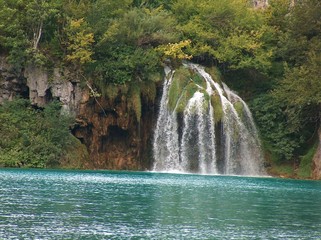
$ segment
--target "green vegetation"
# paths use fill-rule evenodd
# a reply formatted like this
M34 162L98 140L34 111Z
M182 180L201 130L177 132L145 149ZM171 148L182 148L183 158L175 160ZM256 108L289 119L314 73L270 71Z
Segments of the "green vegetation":
M248 1L240 0L233 1L227 0L214 1L202 0L198 1L184 0L179 0L168 3L164 1L145 1L121 0L116 2L109 0L84 1L64 0L28 1L10 1L0 0L0 47L6 50L9 54L9 58L18 69L31 62L47 66L57 62L67 67L72 67L76 72L91 78L96 86L102 90L110 83L123 84L133 81L149 81L152 75L161 70L162 60L169 59L175 64L179 64L184 58L235 69L252 68L260 70L265 70L269 68L272 48L264 40L272 29L266 23L266 15L260 11L253 11Z
M278 176L289 178L310 179L312 176L312 160L317 148L317 144L312 145L314 146L309 146L308 150L304 155L300 157L300 161L280 161L279 159L272 156L270 160L270 167L268 168L268 172L273 175Z
M18 72L30 63L50 68L56 65L67 68L81 80L90 82L91 86L104 97L113 101L119 93L128 98L129 104L140 122L142 101L154 102L156 95L156 82L160 81L164 62L176 67L186 60L204 64L215 79L223 79L249 101L261 134L266 153L276 159L278 163L293 163L303 156L320 124L321 85L320 80L321 58L321 2L317 0L308 0L296 1L293 5L291 0L270 0L267 9L253 9L251 0L179 0L171 1L157 0L153 1L133 0L97 0L93 1L61 0L28 1L0 0L0 50L7 55L9 60ZM198 75L180 67L176 72L170 92L170 108L181 112L197 89L196 84L202 84ZM10 154L2 155L2 159L11 155L20 154L21 150L30 145L22 136L14 126L2 126L1 131L10 131L9 140L5 142L1 149L10 149ZM48 158L45 163L13 163L10 165L43 166L49 164L53 159L50 154L43 155ZM5 122L18 116L9 114L9 109L3 106L1 112ZM215 107L215 120L219 121L223 114L220 108ZM220 106L218 96L213 96L211 100L214 106ZM26 106L26 119L30 114L31 108ZM7 146L11 141L16 141L17 145ZM43 141L45 146L46 142L35 137L33 141ZM44 116L38 111L35 116Z
M206 67L205 69L207 73L209 73L215 82L221 83L222 75L220 71L217 67L211 66L213 67Z
M73 137L70 133L69 128L71 120L68 116L60 114L60 106L58 102L50 103L44 110L34 109L27 100L17 99L18 100L4 103L0 108L0 135L2 136L0 140L0 166L9 167L32 167L37 168L52 167L56 167L60 165L60 160L66 151L68 147L72 147L74 142Z
M270 174L277 176L279 176L283 178L294 178L295 176L295 170L293 164L287 163L279 163L281 164L276 164L272 165L272 170L270 170Z
M184 109L186 105L188 100L186 97L186 88L188 84L190 81L190 73L188 69L183 67L181 67L175 71L169 91L169 108L173 111L177 105L177 111L181 113Z
M269 31L265 37L264 44L271 47L273 51L271 66L266 75L264 72L258 73L252 69L236 70L224 73L227 80L232 87L245 95L247 99L251 99L251 107L260 131L266 154L273 157L270 161L274 168L278 166L290 166L292 172L298 172L290 176L309 177L311 168L310 160L313 156L305 157L306 149L310 149L310 156L313 152L311 141L314 137L320 124L321 83L320 78L321 61L320 54L321 27L320 20L321 2L316 0L306 1L296 1L293 6L289 0L269 0L270 6L262 12L266 15L266 23L269 27ZM295 165L299 169L293 169Z
M73 137L71 137L71 143L66 146L64 150L64 154L61 157L59 163L59 167L65 169L86 169L91 168L93 167L89 160L89 154L85 145L80 142L77 138Z
M260 131L263 137L263 140L268 142L267 146L269 151L276 155L278 159L290 160L293 156L294 151L300 146L298 145L304 141L302 134L297 133L297 129L288 126L288 119L286 113L282 110L283 104L277 101L277 99L271 95L267 94L258 97L254 100L252 105L253 113L255 117L260 128Z
M183 112L189 100L194 96L195 92L199 91L204 94L205 99L207 103L210 97L205 90L206 88L206 83L204 79L197 73L185 67L180 67L175 71L169 91L169 102L168 102L170 110L174 110L178 113ZM204 109L208 109L208 104L204 104Z
M211 99L211 103L213 107L214 111L214 117L215 123L216 123L222 120L224 112L223 111L222 105L220 97L218 93L216 93L212 95Z
M234 103L234 105L235 109L240 117L241 118L245 117L244 116L244 107L242 103L241 102L238 102Z
M149 82L141 83L140 83L139 87L141 91L142 100L143 99L144 99L148 102L153 103L155 102L157 92L156 87L156 86L155 82L151 81L147 81Z
M139 86L133 84L130 86L129 95L128 93L129 99L128 97L129 103L128 107L134 111L137 121L140 122L142 112L141 114L141 110L142 108L141 99L141 91L139 87Z
M312 162L313 158L318 146L316 145L318 144L314 144L314 146L312 146L304 156L302 156L300 163L299 170L298 168L298 173L297 173L300 178L310 178L311 176L311 172Z

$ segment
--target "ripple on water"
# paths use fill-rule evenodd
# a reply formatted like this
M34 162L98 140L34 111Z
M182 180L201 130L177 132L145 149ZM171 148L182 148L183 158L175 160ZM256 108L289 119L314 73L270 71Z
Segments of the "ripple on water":
M209 176L186 174L175 174L131 172L85 171L62 171L1 169L0 174L0 239L117 239L121 238L146 239L255 239L317 239L321 234L321 186L320 182L287 180L268 178L255 178L224 176Z

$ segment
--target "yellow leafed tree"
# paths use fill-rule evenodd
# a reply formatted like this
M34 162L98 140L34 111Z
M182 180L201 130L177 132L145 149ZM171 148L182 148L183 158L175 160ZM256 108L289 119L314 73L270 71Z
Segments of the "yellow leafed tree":
M174 60L182 60L191 59L192 57L193 56L188 54L183 50L191 46L191 40L187 39L189 40L184 40L177 43L171 43L164 45L159 46L157 49L163 56L164 59L168 58Z
M70 20L69 24L65 30L66 30L68 40L67 47L68 53L66 56L66 60L73 63L77 65L82 65L93 61L92 56L93 52L92 50L92 46L94 42L94 34L89 31L86 23L83 18L76 20Z

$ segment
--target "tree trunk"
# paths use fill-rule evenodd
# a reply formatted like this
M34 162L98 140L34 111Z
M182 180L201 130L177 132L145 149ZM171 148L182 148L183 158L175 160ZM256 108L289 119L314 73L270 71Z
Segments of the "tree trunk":
M34 30L33 48L33 49L37 50L38 46L39 43L41 38L43 25L43 21L42 20L39 24L38 28L37 28L35 32Z

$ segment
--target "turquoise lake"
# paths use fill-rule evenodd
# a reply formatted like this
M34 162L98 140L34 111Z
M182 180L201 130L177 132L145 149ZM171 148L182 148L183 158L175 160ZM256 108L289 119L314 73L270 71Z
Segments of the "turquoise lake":
M321 239L321 182L290 180L270 178L258 178L223 176L190 175L141 172L93 171L35 170L0 169L0 239Z

